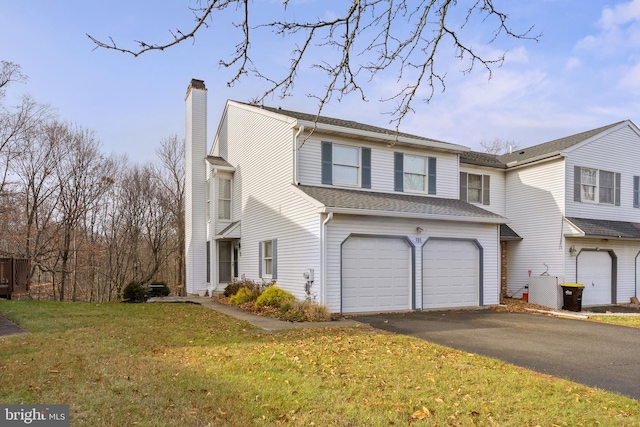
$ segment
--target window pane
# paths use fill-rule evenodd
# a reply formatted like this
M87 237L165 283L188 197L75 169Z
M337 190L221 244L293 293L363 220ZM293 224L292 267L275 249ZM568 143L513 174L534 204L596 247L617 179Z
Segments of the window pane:
M582 180L581 178L582 184L583 184L595 186L596 184L596 180L597 170L595 169L586 168L582 168Z
M272 256L272 242L270 241L266 241L262 244L264 245L264 250L263 254L264 258L271 258Z
M405 173L404 176L404 189L408 190L421 191L425 191L425 175L420 175Z
M358 168L349 166L343 166L333 165L333 184L341 184L358 185Z
M231 204L230 200L220 200L218 204L218 219L222 219L227 220L231 219Z
M422 157L412 156L408 155L404 155L404 172L407 173L419 174L426 175L426 159Z
M595 201L595 188L594 186L586 185L582 185L582 200L586 200Z
M231 197L231 181L227 179L219 179L219 192L218 197L224 199L230 199Z
M334 145L333 154L333 164L356 166L355 167L359 166L359 149L356 147L348 147L344 146Z

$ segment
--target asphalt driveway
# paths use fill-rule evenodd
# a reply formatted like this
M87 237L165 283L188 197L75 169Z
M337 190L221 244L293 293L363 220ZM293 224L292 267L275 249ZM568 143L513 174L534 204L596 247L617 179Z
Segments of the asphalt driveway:
M367 315L353 317L358 321L383 330L412 336L460 350L496 358L518 366L628 396L640 401L640 329L586 321L530 314L497 312L492 310L473 311L436 311Z

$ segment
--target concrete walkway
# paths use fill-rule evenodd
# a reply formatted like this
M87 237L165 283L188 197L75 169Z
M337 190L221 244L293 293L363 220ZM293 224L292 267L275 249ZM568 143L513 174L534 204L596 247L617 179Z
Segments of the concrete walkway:
M5 318L0 316L0 337L20 334L29 333L28 332L9 320Z
M336 321L322 322L291 322L268 317L251 314L235 307L219 303L212 298L195 296L188 296L184 297L156 297L148 299L148 302L181 303L193 303L201 305L206 308L212 309L227 315L247 322L258 328L271 332L291 329L314 328L341 327L354 327L362 324L356 321L348 319L344 319Z

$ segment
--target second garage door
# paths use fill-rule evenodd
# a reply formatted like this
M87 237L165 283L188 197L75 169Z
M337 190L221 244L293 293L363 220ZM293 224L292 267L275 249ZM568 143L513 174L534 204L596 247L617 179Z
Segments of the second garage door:
M430 239L423 248L423 308L445 308L479 306L479 249L472 241L458 240Z
M409 243L403 238L388 237L371 237L351 236L342 245L342 312L346 313L391 311L408 310L412 308L412 249Z

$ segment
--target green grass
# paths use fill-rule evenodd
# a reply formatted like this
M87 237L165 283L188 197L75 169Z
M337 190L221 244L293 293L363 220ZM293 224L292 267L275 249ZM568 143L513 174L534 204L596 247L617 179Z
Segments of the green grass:
M105 304L1 301L0 312L33 333L0 339L0 403L70 403L72 426L248 426L252 425L329 426L403 426L407 425L442 426L640 426L640 402L501 363L497 361L402 336L379 333L369 327L295 330L272 334L255 331L250 325L198 306L177 304Z
M598 316L596 315L589 317L589 320L605 323L626 326L640 328L640 316Z

